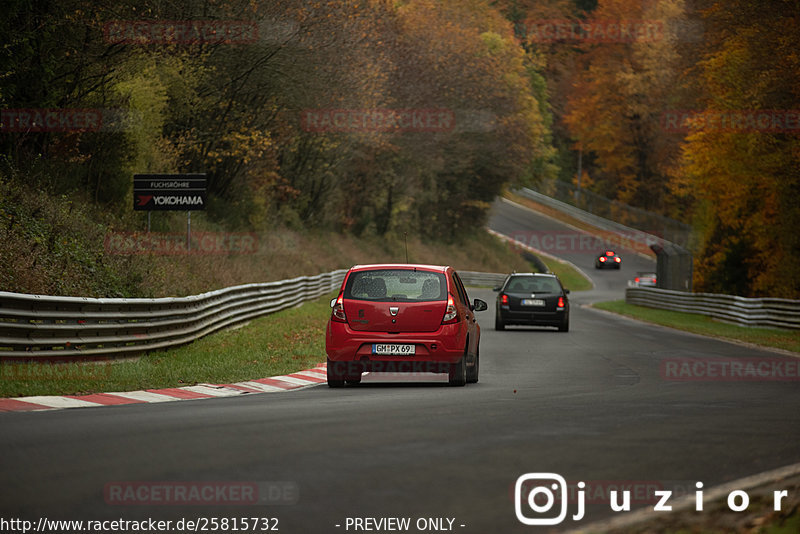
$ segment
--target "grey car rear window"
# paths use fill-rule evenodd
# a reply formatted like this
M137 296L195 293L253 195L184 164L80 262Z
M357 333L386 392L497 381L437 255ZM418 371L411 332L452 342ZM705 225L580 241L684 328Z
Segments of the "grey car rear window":
M557 280L552 278L526 276L524 277L512 277L509 281L505 290L512 293L516 292L523 293L538 293L560 292L561 288Z

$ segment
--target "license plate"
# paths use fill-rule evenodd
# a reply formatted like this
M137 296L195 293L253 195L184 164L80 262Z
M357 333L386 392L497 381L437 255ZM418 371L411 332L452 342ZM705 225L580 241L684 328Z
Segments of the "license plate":
M521 304L524 306L545 306L545 300L541 299L522 299Z
M372 349L372 353L378 355L415 355L415 345L411 344L373 344Z

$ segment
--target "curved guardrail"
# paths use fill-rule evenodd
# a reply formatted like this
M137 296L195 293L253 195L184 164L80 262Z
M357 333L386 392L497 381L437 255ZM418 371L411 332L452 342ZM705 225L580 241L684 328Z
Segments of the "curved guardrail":
M0 360L56 360L104 358L111 356L123 356L185 344L215 331L284 309L337 290L347 270L339 270L314 276L304 276L276 282L241 285L187 297L149 299L60 297L0 292Z
M748 298L723 294L693 293L654 288L626 288L626 303L644 306L707 315L723 321L748 326L758 326L800 329L800 301L796 300L776 298Z
M660 237L622 224L586 211L572 205L527 188L521 188L513 192L566 214L573 218L605 231L622 236L627 241L632 241L642 246L645 250L654 244L662 244L668 241Z

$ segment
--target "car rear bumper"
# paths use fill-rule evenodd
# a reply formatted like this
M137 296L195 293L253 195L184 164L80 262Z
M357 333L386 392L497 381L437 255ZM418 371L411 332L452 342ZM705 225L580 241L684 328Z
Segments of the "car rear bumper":
M509 309L500 308L500 317L503 323L510 325L529 325L556 326L562 323L568 310L551 312L543 311L536 312L526 311L513 311Z
M466 343L466 328L460 323L449 325L442 325L437 331L428 333L406 333L394 334L358 331L351 329L347 323L329 322L326 337L326 351L329 360L336 362L359 362L363 371L410 372L421 371L417 367L423 367L430 363L431 372L446 372L450 364L456 363L464 356ZM373 354L373 347L376 343L411 344L415 345L415 355L381 355Z

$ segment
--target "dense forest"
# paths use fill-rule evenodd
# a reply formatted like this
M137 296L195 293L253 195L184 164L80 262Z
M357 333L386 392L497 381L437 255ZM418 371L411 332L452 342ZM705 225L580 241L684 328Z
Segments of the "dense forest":
M29 187L110 213L130 212L133 173L205 172L209 180L208 217L230 231L266 232L285 227L375 237L412 233L428 240L452 242L484 226L491 201L507 186L541 187L556 180L577 182L577 153L582 157L581 186L608 197L692 223L699 237L695 258L695 290L800 298L800 209L800 146L798 116L800 89L800 13L794 1L628 0L185 0L166 3L158 0L5 0L0 39L0 185L5 196ZM0 201L0 225L13 232L13 203Z

